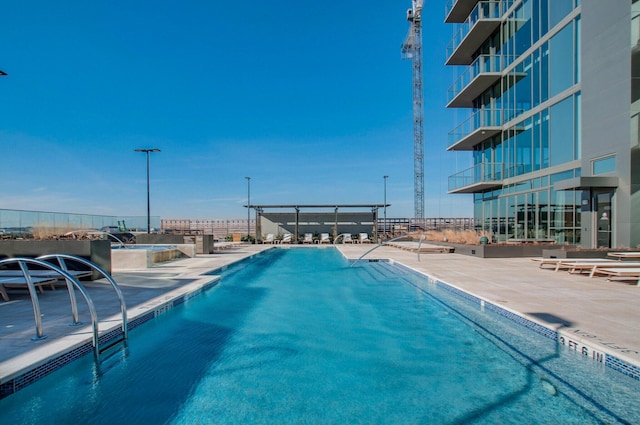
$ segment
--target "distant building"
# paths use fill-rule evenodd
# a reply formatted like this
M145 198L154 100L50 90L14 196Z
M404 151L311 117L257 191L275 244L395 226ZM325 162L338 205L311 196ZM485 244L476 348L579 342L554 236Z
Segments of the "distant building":
M466 112L449 134L449 151L470 151L474 166L449 177L449 193L472 193L474 197L474 218L499 241L514 239L547 239L590 247L635 247L640 244L640 152L638 136L640 105L640 0L507 0L497 1L454 0L447 2L446 21L457 27L447 50L447 65L456 66L459 75L448 91L448 108L461 108Z

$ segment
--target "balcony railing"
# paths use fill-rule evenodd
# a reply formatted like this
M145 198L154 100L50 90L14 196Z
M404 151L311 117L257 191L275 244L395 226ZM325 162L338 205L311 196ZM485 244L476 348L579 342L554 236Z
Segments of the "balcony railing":
M480 163L463 171L450 176L448 180L448 191L452 193L472 193L481 190L501 185L504 173L503 167L503 163Z
M479 0L447 0L445 7L445 14L446 20L444 21L448 23L459 22L464 22L469 13L473 8L478 1Z
M448 140L450 148L470 135L484 128L493 127L501 127L503 123L503 113L502 109L483 109L477 111L448 133ZM473 146L469 146L471 149Z
M500 78L501 73L510 62L512 58L505 55L480 55L462 72L453 84L449 87L447 96L448 105L462 93L470 90L476 93L480 94ZM480 81L479 76L486 76L485 81ZM464 97L473 100L472 95ZM474 88L469 86L473 84Z
M509 8L513 4L513 0L492 0L490 1L482 1L478 2L469 15L465 22L458 25L458 30L454 35L447 48L446 54L447 58L447 63L453 65L460 64L461 59L457 59L452 61L452 57L467 37L469 33L473 31L477 24L486 21L492 22L492 24L487 30L495 29L503 15ZM486 40L483 37L490 35L483 33L481 37L474 41L474 45L467 49L472 53Z
M482 109L475 112L463 121L455 128L448 133L448 150L470 150L479 143L501 132L503 125L515 116L519 115L524 110L498 109Z

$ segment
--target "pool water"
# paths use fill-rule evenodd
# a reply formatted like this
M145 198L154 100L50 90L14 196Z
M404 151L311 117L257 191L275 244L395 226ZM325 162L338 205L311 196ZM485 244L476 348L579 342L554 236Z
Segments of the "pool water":
M335 249L275 249L226 270L219 285L131 332L128 348L95 369L90 355L0 401L0 423L26 423L245 424L472 424L559 424L639 423L640 413L637 402L639 383L560 347L550 340L471 305L433 283L382 262L361 262L351 268Z

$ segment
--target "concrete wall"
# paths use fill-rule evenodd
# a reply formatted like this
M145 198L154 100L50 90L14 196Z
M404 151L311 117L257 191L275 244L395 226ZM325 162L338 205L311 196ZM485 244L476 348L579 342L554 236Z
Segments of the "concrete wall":
M199 254L208 254L213 253L214 247L214 235L177 235L155 234L138 234L136 237L136 243L141 245L154 244L166 244L175 245L194 244L196 247L195 252Z
M631 2L625 1L583 0L581 16L581 39L580 43L582 108L581 130L582 138L582 176L591 176L591 161L596 158L615 153L619 184L614 197L614 212L615 223L612 246L622 247L636 246L640 241L640 230L638 205L632 209L632 194L638 191L638 181L631 181L632 164L638 167L638 155L630 155L631 127L630 123L631 93ZM594 240L594 217L592 212L583 212L582 220L583 224L582 247L591 247Z
M111 243L107 240L4 240L0 242L0 258L27 257L33 258L47 254L66 254L79 256L88 260L96 264L111 274ZM102 276L94 272L93 278L98 278Z

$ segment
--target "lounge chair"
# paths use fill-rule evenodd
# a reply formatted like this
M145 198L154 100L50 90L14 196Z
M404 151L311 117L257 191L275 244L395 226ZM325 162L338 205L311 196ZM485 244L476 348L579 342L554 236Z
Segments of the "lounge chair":
M605 259L597 258L575 258L571 259L559 258L532 258L532 261L535 261L539 263L539 268L546 268L543 266L551 265L554 270L557 271L561 269L567 269L571 263L576 263L595 262L593 261L602 262L614 262L614 260Z
M354 242L350 233L345 233L343 237L343 243L354 243Z
M29 274L34 281L34 285L37 286L42 294L42 285L49 284L51 289L55 289L55 285L66 285L66 281L62 275L53 270L29 270ZM26 281L24 281L24 275L22 271L18 270L0 270L0 280L7 278L21 278L26 287ZM92 276L92 270L66 270L66 272L77 279L79 279ZM37 285L35 279L38 279Z
M303 241L303 244L313 244L313 234L309 233L305 233Z
M586 272L590 274L593 272L594 267L601 266L606 267L613 264L618 262L605 259L590 259L592 260L574 261L562 261L556 266L556 271L563 270L567 270L570 274L577 273L584 273Z
M330 237L328 233L321 233L320 235L320 239L319 243L322 244L326 243L330 244L331 242Z
M367 233L359 233L359 243L372 243L372 241L369 237Z
M19 277L0 277L0 295L5 301L9 301L8 295L5 289L8 288L13 288L28 289L27 283L23 275ZM43 292L42 287L44 285L55 283L57 277L44 278L32 277L31 279L33 284L41 293Z
M640 259L640 252L610 252L606 255L618 258L619 260L631 258L632 259Z
M593 277L599 274L610 274L612 270L618 270L622 271L626 269L640 268L640 262L622 261L614 261L610 263L604 263L596 264L591 268L589 277ZM602 270L607 270L607 273L602 273Z
M283 244L291 244L292 242L292 234L287 233L287 234L284 235L280 243Z
M615 277L619 277L628 280L637 280L636 285L640 287L640 267L632 267L630 268L601 268L597 271L601 274L604 274L608 276L606 280L611 281Z
M268 244L274 244L275 242L275 238L274 234L268 234L263 242L263 243Z

